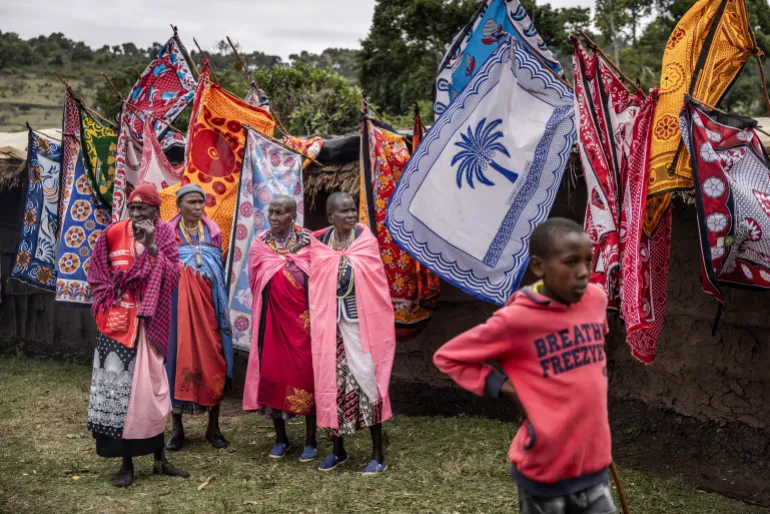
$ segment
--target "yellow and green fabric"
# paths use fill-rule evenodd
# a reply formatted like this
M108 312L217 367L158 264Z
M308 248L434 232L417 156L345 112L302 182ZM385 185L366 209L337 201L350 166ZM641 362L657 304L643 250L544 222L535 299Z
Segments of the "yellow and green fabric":
M112 205L117 144L117 134L115 130L102 124L81 106L80 110L81 132L81 140L83 155L83 159L87 177L91 187L95 201L101 206L108 208Z

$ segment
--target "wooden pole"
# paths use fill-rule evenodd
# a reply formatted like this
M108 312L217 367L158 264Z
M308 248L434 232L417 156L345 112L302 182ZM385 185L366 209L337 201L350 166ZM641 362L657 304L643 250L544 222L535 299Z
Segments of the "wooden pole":
M643 90L633 81L623 73L621 69L617 66L587 34L581 29L577 32L579 32L593 50L598 53L619 76L624 81L632 86L636 92L641 94L644 98L646 96Z
M616 466L614 462L611 462L609 467L618 491L618 496L620 500L622 510L624 514L630 514L630 510L628 504L624 488L619 474Z
M248 70L248 66L244 59L240 55L237 50L237 49L229 37L230 36L226 36L227 41L233 50L234 54L241 64L247 79L247 83L253 86L254 81Z
M730 116L730 113L713 106L705 102L699 100L691 96L690 95L690 99L694 102L707 109L726 115ZM770 133L767 132L758 127L754 127L755 130L764 134L770 137Z
M761 60L759 50L754 55L756 59L759 69L762 88L764 95L765 102L768 109L768 113L770 114L770 98L768 95L768 93L763 65Z
M253 130L263 137L267 139L277 145L291 152L295 153L304 157L322 168L324 165L308 155L303 152L293 148L274 138L257 129L250 126L250 125L241 123L243 124L241 125L247 129Z
M106 123L114 128L118 128L115 124L101 115L97 112L87 106L84 101L71 87L56 71L55 74L59 80L63 83L68 92L73 95L74 98L77 99L82 107L91 114L100 119Z
M195 38L193 38L193 41L197 48L202 59L207 59L207 55L206 54L202 49ZM212 77L215 77L213 70L210 69L210 73Z

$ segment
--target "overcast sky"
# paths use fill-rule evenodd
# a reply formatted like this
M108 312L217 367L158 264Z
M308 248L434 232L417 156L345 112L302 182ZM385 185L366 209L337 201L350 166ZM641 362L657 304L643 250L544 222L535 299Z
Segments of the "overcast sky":
M132 42L143 49L155 42L164 43L171 34L170 22L178 26L181 39L188 48L193 47L192 37L196 39L205 51L211 51L217 42L227 36L238 42L245 51L261 51L287 59L289 55L303 50L318 53L329 47L359 48L361 39L365 38L370 27L375 0L171 0L167 4L160 0L0 0L0 31L15 32L25 39L60 31L74 41L83 41L93 48ZM555 7L590 5L584 0L548 0Z

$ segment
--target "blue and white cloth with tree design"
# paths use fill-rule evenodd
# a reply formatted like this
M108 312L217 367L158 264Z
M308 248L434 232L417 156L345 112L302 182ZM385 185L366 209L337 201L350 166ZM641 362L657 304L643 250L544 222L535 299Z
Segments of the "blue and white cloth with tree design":
M506 36L493 55L427 134L408 164L388 206L387 225L395 242L443 279L477 298L500 305L504 304L518 287L528 263L528 242L534 227L546 219L554 203L576 134L572 91L510 36Z

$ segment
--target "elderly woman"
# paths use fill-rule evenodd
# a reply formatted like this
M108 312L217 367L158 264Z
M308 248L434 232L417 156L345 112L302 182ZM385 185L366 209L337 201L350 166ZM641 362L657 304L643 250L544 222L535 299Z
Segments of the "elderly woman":
M331 430L334 451L318 466L320 471L330 471L349 459L343 444L343 437L366 427L370 429L373 449L370 463L362 470L364 474L383 473L387 468L382 449L382 423L392 416L388 390L395 349L394 314L387 281L376 238L364 224L357 224L358 210L350 194L334 193L327 200L327 214L331 227L315 234L311 243L310 306L314 370L318 425Z
M287 196L279 196L270 203L268 214L270 229L256 237L249 251L248 274L252 294L253 332L243 400L243 410L258 411L273 421L276 432L276 441L268 456L282 459L291 445L286 432L285 420L298 416L306 416L306 429L305 446L299 460L307 463L317 458L316 426L314 404L314 388L307 281L310 266L309 255L310 233L295 224L297 208L295 200Z
M98 238L91 258L88 279L94 291L92 308L98 331L95 350L88 417L88 427L96 441L97 454L103 457L121 457L123 462L114 484L120 487L131 485L134 477L133 457L154 454L155 460L154 473L187 478L187 473L170 465L164 456L163 435L167 416L171 410L168 381L164 367L169 338L171 298L179 280L178 253L172 230L159 217L160 198L154 184L140 183L128 198L128 218L107 227Z
M168 357L166 364L171 394L173 427L166 448L170 450L180 450L184 442L183 413L195 413L208 412L207 441L215 448L222 449L228 445L219 428L220 403L232 377L233 350L227 303L226 282L221 248L221 229L204 215L205 192L197 184L186 184L176 192L177 206L180 213L169 222L178 243L180 276L179 286L173 297Z

